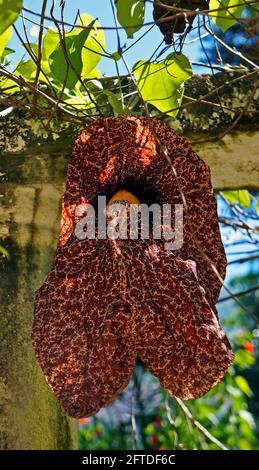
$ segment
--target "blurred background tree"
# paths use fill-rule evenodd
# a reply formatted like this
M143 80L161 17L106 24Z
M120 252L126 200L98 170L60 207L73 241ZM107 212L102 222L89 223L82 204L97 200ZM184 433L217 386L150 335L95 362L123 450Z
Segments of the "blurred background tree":
M218 27L214 25L214 30L217 35L224 43L238 51L251 60L256 64L259 64L259 20L257 8L255 6L249 7L249 6L245 8L242 17L238 21L238 22L224 32ZM244 65L244 63L240 57L240 56L235 55L228 49L221 44L217 44L212 37L208 35L203 41L204 47L211 62L219 65L228 64L235 66ZM207 63L207 59L202 50L200 59L203 63ZM210 25L213 23L209 20Z

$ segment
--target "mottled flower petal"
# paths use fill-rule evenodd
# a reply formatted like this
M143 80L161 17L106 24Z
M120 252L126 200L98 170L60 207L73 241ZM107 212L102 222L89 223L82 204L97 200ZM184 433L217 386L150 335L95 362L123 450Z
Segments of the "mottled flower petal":
M131 192L140 202L181 204L182 200L175 177L169 164L157 146L153 131L167 148L188 206L188 217L201 247L224 279L226 260L219 232L216 207L208 167L193 151L187 141L158 120L152 119L152 132L145 117L121 116L116 118L101 118L85 129L76 140L69 165L66 189L62 203L62 217L59 243L53 267L43 285L36 293L35 314L32 337L38 359L50 386L69 415L79 418L95 414L100 408L108 405L128 385L137 354L170 393L183 399L196 398L205 393L222 378L233 359L231 348L218 322L215 306L222 284L194 240L185 213L184 218L184 242L182 248L172 251L165 250L163 237L159 240L153 239L152 231L148 239L91 239L78 240L74 233L75 225L83 217L88 202L96 207L98 195L106 195L108 200L121 188ZM131 204L127 199L125 205L128 212Z

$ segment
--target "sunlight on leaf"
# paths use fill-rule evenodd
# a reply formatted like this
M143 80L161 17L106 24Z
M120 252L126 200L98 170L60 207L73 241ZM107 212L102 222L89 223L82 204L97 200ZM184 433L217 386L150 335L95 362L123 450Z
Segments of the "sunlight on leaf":
M27 46L27 49L31 50L36 56L37 58L38 54L38 45L35 43L34 43L28 42L30 43L25 43L20 46L25 49L26 49Z
M243 350L240 349L235 352L235 363L241 370L245 369L250 366L254 365L255 361L255 357L251 354Z
M239 204L244 207L250 208L251 203L251 199L248 190L238 190L234 191L223 191L222 194L228 201L235 204L235 203Z
M37 68L35 62L31 59L30 59L26 61L22 61L16 65L16 73L14 73L18 76L20 76L26 80L26 81L31 79L33 73L35 74Z
M9 253L4 247L0 245L0 255L2 255L2 257L9 259L10 257Z
M84 45L82 52L82 59L83 63L82 76L83 79L89 76L89 74L97 65L101 59L104 52L105 44L105 37L103 29L94 29L101 26L99 22L95 20L94 27L90 32ZM90 15L86 14L81 14L78 24L89 25L93 19ZM80 28L77 29L80 31Z
M128 0L126 3L125 0L115 0L115 3L117 11L117 18L121 26L123 26L127 34L128 38L133 38L134 33L138 31L141 27L144 21L145 9L145 4L144 0Z
M11 28L10 26L9 28L5 30L1 35L0 33L0 57L3 53L5 48L12 36L13 30L12 26Z
M210 10L214 10L219 9L218 11L214 11L210 14L212 19L223 32L227 30L233 25L237 23L237 19L239 19L245 7L244 4L240 6L240 0L210 0L209 6ZM224 7L227 9L222 9Z
M100 71L97 69L95 68L89 72L85 77L84 75L84 79L97 79L101 77L102 77L102 75Z
M26 81L34 81L36 74L37 67L35 63L32 59L30 59L26 61L21 61L21 62L17 64L16 69L15 75L20 76ZM43 82L49 83L48 82L46 78L42 72L40 72L39 79Z
M15 53L15 50L11 49L12 48L5 47L5 48L2 54L2 57L6 58L7 56L12 54Z
M49 60L50 68L53 74L62 84L65 82L68 89L73 89L79 78L81 74L83 68L82 55L82 50L86 40L90 32L90 29L84 29L78 34L66 35L65 40L65 45L66 53L64 50L62 44L59 43L58 45L52 53ZM91 26L94 24L95 20L93 20L89 26ZM67 55L69 61L69 65L66 56Z
M242 419L248 424L250 430L251 429L255 429L255 423L253 417L253 415L249 412L245 410L240 410L239 414Z
M78 25L95 26L91 29L82 29L80 26L65 34L65 43L69 58L72 63L75 70L69 66L68 78L66 86L72 90L80 75L82 79L89 78L97 78L101 76L100 72L94 70L101 59L104 52L105 44L105 38L103 29L97 29L101 24L90 15L83 13L77 23ZM46 74L52 73L62 84L65 80L67 72L67 62L62 48L60 44L60 37L58 32L49 28L43 40L43 53L42 68Z
M79 110L83 110L92 106L94 106L93 105L88 97L79 94L76 96L67 98L63 98L63 100L66 104L71 106Z
M22 0L0 0L0 35L15 22L19 15L22 7Z
M172 53L162 62L155 64L149 62L141 61L137 62L133 68L134 75L136 76L138 86L140 90L141 94L145 101L152 104L161 111L171 116L177 116L178 110L172 110L181 104L184 88L184 82L192 76L192 69L189 60L182 54Z
M238 386L242 391L242 392L246 394L244 395L251 396L253 395L252 391L249 386L248 383L245 378L239 375L235 377L235 381Z
M16 83L16 82L10 79L5 78L7 77L1 77L0 75L0 87L1 93L7 94L11 94L19 91L20 89L20 88Z
M43 44L42 59L41 66L45 73L47 74L51 73L50 67L49 64L49 59L51 55L54 51L57 46L58 46L60 39L58 32L53 30L52 28L48 28L48 30L43 39Z

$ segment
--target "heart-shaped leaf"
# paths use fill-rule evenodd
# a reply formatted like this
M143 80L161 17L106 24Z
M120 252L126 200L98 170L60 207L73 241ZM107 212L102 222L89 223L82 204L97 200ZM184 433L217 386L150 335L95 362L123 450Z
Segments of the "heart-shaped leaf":
M90 73L97 65L101 59L104 53L105 45L105 37L104 32L100 25L99 21L95 21L94 26L91 30L83 47L82 52L83 69L82 70L82 78L88 77ZM89 25L93 18L87 14L81 14L78 24Z
M117 18L120 24L125 30L127 34L128 38L133 38L134 33L138 31L141 27L144 21L145 9L145 0L115 0L115 3L117 11Z
M51 71L53 74L62 84L65 83L67 88L73 89L78 80L81 75L83 67L82 54L82 50L91 29L81 29L79 34L75 34L76 30L73 33L73 35L69 34L65 36L63 45L60 41L50 56L49 63ZM96 20L93 20L88 27L92 27Z
M22 8L22 0L0 0L0 35L15 22L19 15Z
M5 30L1 35L0 33L0 56L2 55L7 44L11 38L12 37L13 29L11 26L9 28Z
M210 10L214 10L219 9L218 11L213 11L211 15L212 19L223 32L229 29L232 25L236 24L238 19L240 18L245 7L245 2L242 6L240 0L210 0L209 6Z
M26 81L34 81L36 75L37 67L35 63L32 59L30 59L26 61L22 61L17 64L16 69L15 75L20 76ZM43 82L48 83L48 81L42 72L40 72L39 79L39 80Z
M184 82L192 76L192 69L189 60L183 54L173 53L168 55L164 61L156 64L144 61L139 61L133 68L134 75L136 76L138 86L141 94L145 101L152 104L161 111L171 116L176 116L179 111L174 109L181 104L184 88Z
M249 192L246 190L232 190L234 191L228 190L230 191L223 191L222 193L225 198L230 202L235 204L239 204L244 207L248 207L249 208L251 204L251 200Z

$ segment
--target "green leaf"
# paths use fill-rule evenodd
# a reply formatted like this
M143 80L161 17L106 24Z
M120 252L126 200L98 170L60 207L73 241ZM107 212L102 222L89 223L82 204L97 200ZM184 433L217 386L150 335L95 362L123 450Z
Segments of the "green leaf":
M168 55L164 61L157 64L153 64L145 61L140 61L133 67L133 71L136 77L138 86L141 94L145 101L152 104L161 111L171 116L176 116L179 110L169 111L172 109L177 107L181 104L184 88L184 82L192 76L192 69L189 60L183 54L173 53Z
M13 29L11 26L9 28L5 30L1 35L0 33L0 56L2 55L7 44L11 38L12 37Z
M238 447L238 449L242 451L243 450L252 450L252 446L250 442L247 440L243 438L239 439L238 439L237 443Z
M3 57L7 57L7 56L12 54L15 53L15 50L6 47L3 53L2 54Z
M81 75L83 67L82 56L82 49L88 36L90 32L90 29L84 29L78 34L66 35L65 40L65 47L67 56L70 63L68 62L63 49L63 47L60 42L55 49L51 54L49 62L50 68L53 74L62 84L66 81L66 88L73 89L78 80ZM93 26L95 20L93 20L89 26Z
M66 34L66 38L78 36L84 31L89 31L81 51L81 58L83 65L81 72L81 79L88 78L92 71L96 67L103 55L105 46L105 38L104 33L98 21L95 20L94 27L90 30L83 30L82 28L78 27ZM49 58L58 46L60 42L60 38L59 33L51 28L49 28L43 39L43 56L42 67L45 73L47 74L51 73ZM91 23L94 22L94 18L90 15L84 13L80 15L80 19L77 24L80 25L90 26Z
M82 72L82 77L83 79L88 77L90 73L97 65L101 59L104 53L105 45L105 36L100 24L98 21L95 21L94 28L90 30L89 35L83 47L82 54L83 67ZM80 14L80 22L77 24L88 25L91 23L93 19L90 15L86 14ZM77 29L80 31L80 28Z
M25 50L30 49L29 50L31 49L34 54L35 54L37 58L38 56L38 45L35 43L31 43L32 42L28 43L25 43L20 46L24 48ZM26 49L26 47L27 45L27 48L28 49Z
M235 377L235 381L238 386L244 394L248 396L252 396L253 395L252 391L249 386L249 385L245 378L239 375Z
M43 39L43 56L44 60L47 60L48 58L52 53L54 51L60 40L60 37L58 31L54 30L53 28L49 27L48 30Z
M118 98L116 94L108 90L104 90L104 94L106 94L108 98L108 100L113 109L115 116L117 116L123 114L123 105L121 101Z
M125 30L127 34L128 38L133 38L134 33L138 31L142 26L144 21L145 9L145 0L115 0L115 3L117 11L117 18L120 24Z
M101 77L102 77L101 71L96 68L92 70L83 78L93 79L97 79Z
M76 96L65 98L63 98L63 101L68 105L70 105L79 110L83 110L92 106L93 106L88 96L87 97L82 95L78 93Z
M241 396L242 396L241 390L238 388L234 387L231 385L227 385L226 388L227 392L231 395L230 396L237 398Z
M9 55L15 52L15 51L7 47L5 47L2 53L1 55L0 53L0 63L6 66L8 66L10 62L10 60L8 58Z
M241 206L245 207L250 208L251 202L251 200L249 192L246 190L238 190L236 191L223 191L222 194L228 201L235 204L239 204Z
M235 352L235 364L242 370L244 370L250 367L255 364L256 360L254 356L252 354L240 349Z
M113 109L115 117L116 116L124 114L130 115L130 111L127 107L123 106L123 105L122 101L118 99L118 96L114 93L108 90L103 90L103 92L108 98L108 100Z
M10 258L9 252L2 246L0 244L0 253L3 257L8 258Z
M32 78L32 74L36 72L36 66L35 62L31 59L30 59L26 61L22 61L16 65L16 72L15 74L22 77L23 78L27 81L28 79L28 81Z
M46 75L51 74L51 70L49 64L49 59L51 55L60 42L60 38L59 33L55 30L49 26L48 30L43 39L42 56L41 66Z
M22 61L16 66L16 70L15 75L20 76L26 81L34 81L36 74L37 67L36 66L35 62L31 59L30 59L26 61ZM40 72L39 79L40 80L44 82L49 83L48 82L46 78L42 72Z
M241 410L240 409L239 414L242 420L246 421L249 427L249 429L253 429L255 428L255 424L254 419L252 414L246 410Z
M20 90L20 87L12 80L5 77L2 77L0 74L0 89L2 93L7 94L12 94Z
M224 32L229 29L232 25L236 24L238 19L241 17L243 9L244 9L246 4L240 5L240 0L210 0L209 6L210 10L214 10L219 9L218 11L213 11L210 16L220 29ZM224 6L226 9L222 9ZM228 9L228 7L233 7Z
M1 34L7 29L15 22L19 15L22 7L22 0L0 0L0 34Z
M47 67L49 72L50 72L50 70L48 62L49 58L54 51L55 49L58 45L60 41L60 37L58 32L49 27L48 30L43 39L42 56L43 62L46 67Z

